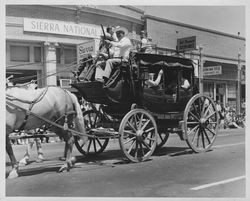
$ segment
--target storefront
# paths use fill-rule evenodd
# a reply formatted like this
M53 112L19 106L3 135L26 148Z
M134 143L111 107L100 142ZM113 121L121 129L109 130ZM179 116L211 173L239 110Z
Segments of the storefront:
M102 34L101 23L105 27L110 26L123 26L133 35L139 34L143 24L141 17L144 13L140 10L129 6L81 6L25 5L6 5L6 77L13 75L14 77L12 80L17 83L22 83L30 81L32 79L37 80L40 87L51 85L55 85L67 87L73 78L72 72L77 66L77 45L89 42L100 38Z

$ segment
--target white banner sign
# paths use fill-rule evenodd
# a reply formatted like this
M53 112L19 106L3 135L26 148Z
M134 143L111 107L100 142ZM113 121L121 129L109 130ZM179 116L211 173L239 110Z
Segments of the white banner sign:
M203 67L203 75L206 76L213 75L217 75L222 74L222 67L220 66L211 66L209 67Z
M99 40L95 39L88 41L77 45L77 60L79 64L79 60L85 58L89 55L95 55L97 52L99 44Z
M34 32L55 34L66 35L76 36L94 38L99 38L102 33L101 27L95 25L85 24L66 23L59 21L52 20L42 19L24 18L24 31Z

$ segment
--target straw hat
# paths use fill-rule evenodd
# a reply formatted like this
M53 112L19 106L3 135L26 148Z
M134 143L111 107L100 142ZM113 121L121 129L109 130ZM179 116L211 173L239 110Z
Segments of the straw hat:
M125 36L126 35L128 34L128 30L126 28L122 27L118 26L120 27L116 27L115 31L116 33L119 32L123 32Z

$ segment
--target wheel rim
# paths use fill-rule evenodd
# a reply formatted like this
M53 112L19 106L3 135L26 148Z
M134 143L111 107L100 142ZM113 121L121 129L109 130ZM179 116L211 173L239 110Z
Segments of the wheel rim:
M155 149L157 141L157 129L155 121L153 117L149 113L142 109L134 109L125 115L120 125L119 132L120 136L119 140L120 146L123 152L128 159L133 162L138 162L147 160L151 156Z
M77 146L78 151L84 155L97 155L103 152L105 149L109 141L109 139L107 138L94 138L88 137L88 138L87 142L83 142L81 139L77 139L75 142L76 148ZM92 110L87 111L83 112L83 116L86 130L87 134L91 134L91 129L96 128L97 128L98 125L97 124L101 121L102 117L102 114L99 112Z
M214 101L210 97L199 94L197 94L189 101L186 107L184 114L184 133L188 144L191 149L196 152L204 152L209 150L214 142L217 135L219 123L219 118Z

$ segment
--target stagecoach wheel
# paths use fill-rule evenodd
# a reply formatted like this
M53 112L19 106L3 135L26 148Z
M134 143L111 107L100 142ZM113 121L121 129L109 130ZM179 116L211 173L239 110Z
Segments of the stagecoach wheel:
M169 137L169 132L159 132L158 135L156 147L158 149L162 147L167 141Z
M184 113L184 133L186 141L190 148L195 152L205 152L209 150L214 142L217 135L219 123L219 116L214 101L209 97L201 94L197 94L191 98L186 106Z
M158 133L157 135L157 128L156 123L152 115L146 111L142 109L134 109L127 113L121 122L119 129L119 136L120 134L119 140L120 146L124 154L130 161L135 162L139 162L147 160L153 153L156 147Z
M107 138L94 138L88 137L88 138L87 142L83 143L83 141L79 139L75 140L75 144L79 152L83 154L84 155L97 155L103 152L105 149L109 141L109 139ZM83 112L83 116L85 124L87 134L90 134L90 130L94 128L97 128L97 123L101 121L103 117L103 116L100 112L92 110L88 110Z

